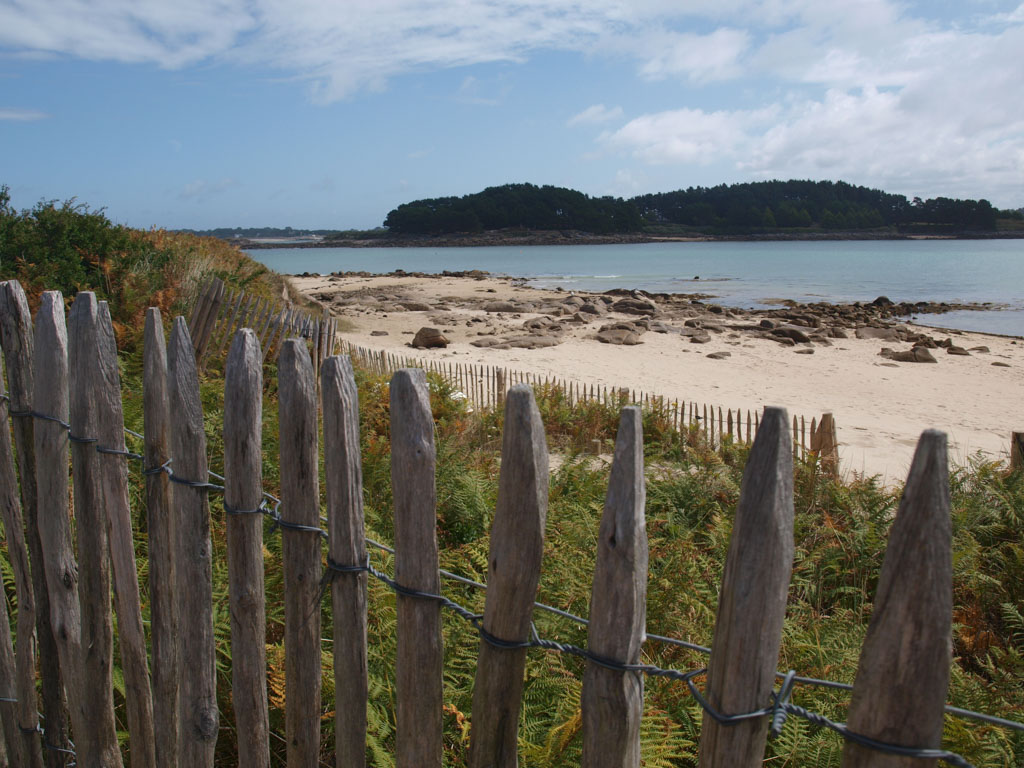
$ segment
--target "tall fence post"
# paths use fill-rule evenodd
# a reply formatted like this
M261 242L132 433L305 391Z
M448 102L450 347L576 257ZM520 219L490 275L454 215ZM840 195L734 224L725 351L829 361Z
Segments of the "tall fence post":
M282 546L285 598L285 651L287 763L290 768L317 768L319 754L321 685L320 616L319 592L320 566L317 406L317 397L311 358L303 340L290 338L283 342L278 360L281 488Z
M231 627L232 693L238 738L238 760L240 765L266 768L270 766L266 658L266 605L264 587L262 496L262 366L258 341L252 329L242 329L235 334L226 363L224 393L224 445L226 534L227 538Z
M92 292L79 291L69 317L68 366L70 374L70 432L74 487L73 499L78 543L78 594L80 602L81 628L80 687L87 734L75 733L76 746L99 761L99 765L121 765L121 757L117 740L112 683L113 651L113 627L111 611L110 523L103 485L103 457L96 449L105 445L99 438L100 418L97 391L101 376L97 363L96 299Z
M168 404L167 352L161 314L158 308L148 308L146 316L144 336L143 389L144 430L144 459L146 487L152 663L152 682L155 750L157 765L163 768L175 768L178 764L178 625L175 601L176 587L176 527L171 508L171 492L169 475L160 469L170 458L170 416Z
M208 472L206 445L195 355L184 318L178 316L174 321L168 352L168 376L170 395L170 410L175 416L171 423L171 443L176 481L173 491L177 533L177 614L182 618L179 631L179 756L180 764L205 768L212 768L219 722L216 696L212 593L212 554L207 480Z
M861 653L847 720L849 730L884 743L917 748L938 748L941 742L945 699L950 675L952 604L951 511L946 434L928 429L920 438L889 539L878 584L872 618ZM843 768L902 768L907 765L934 766L938 761L914 759L885 753L848 741L843 748Z
M8 734L8 750L12 763L30 768L41 768L43 764L41 746L36 730L38 726L38 709L35 679L36 655L35 651L36 607L33 593L29 551L26 541L23 517L17 490L18 486L10 435L6 422L9 410L5 392L3 358L0 356L0 518L5 532L8 557L12 568L18 608L17 622L15 630L16 648L14 671L10 693L0 692L0 696L17 698L17 703L4 707L4 725L11 729ZM7 621L6 612L0 622ZM0 602L5 599L0 593Z
M329 546L329 563L335 567L357 567L365 564L367 556L364 524L362 472L360 447L358 393L350 358L330 356L326 360L321 371L325 468ZM367 573L358 571L344 573L336 571L332 573L332 597L335 691L335 765L339 768L365 768L368 674L367 661Z
M19 715L18 706L20 694L17 681L17 664L10 629L10 621L7 609L7 598L3 584L0 579L0 766L20 766L27 763L23 757L23 741L18 730Z
M68 714L65 707L65 684L59 660L59 651L53 630L50 604L38 518L34 421L32 417L34 384L33 380L34 332L26 296L20 283L12 280L0 283L0 336L7 368L12 423L26 540L30 554L32 589L36 610L36 636L41 683L41 697L45 719L45 737L48 743L57 748L45 751L44 759L48 768L57 768L64 763L60 750L68 747ZM38 724L38 716L33 714L33 722Z
M794 551L793 522L793 449L785 409L767 407L743 474L742 484L721 587L705 696L710 707L723 716L757 711L769 701L777 664ZM768 725L764 716L725 726L707 712L703 715L699 762L700 768L751 768L762 765Z
M51 620L67 694L70 716L77 750L84 765L101 759L96 748L96 736L92 718L96 712L85 713L88 705L83 702L82 685L81 613L78 589L79 571L73 548L68 504L69 496L68 472L64 470L36 473L37 496L40 513L38 521L43 551L43 562L51 606ZM36 411L58 420L38 419L34 430L35 454L38 466L65 469L69 463L68 433L62 424L69 419L67 337L63 298L59 292L48 291L43 293L35 324L33 368L34 391L32 401Z
M395 520L395 573L397 582L407 589L438 595L440 588L436 526L435 447L433 437L433 424L425 373L422 369L408 368L397 371L390 381L390 416L392 443L391 469ZM397 597L397 621L396 688L397 710L396 767L401 768L439 768L442 763L442 647L440 605L436 601L399 593Z
M645 633L648 545L644 512L646 495L644 474L642 412L638 406L622 408L605 505L599 531L588 630L588 650L596 656L622 664L639 663ZM637 768L640 764L640 724L643 712L643 677L641 673L611 670L588 659L584 675L582 701L583 737L582 765L588 768Z
M532 614L543 554L549 483L548 456L543 424L531 389L522 384L511 389L506 400L498 498L491 532L486 602L483 623L485 635L509 643L521 643L529 640ZM498 648L483 638L480 643L473 696L471 742L469 764L471 768L514 768L517 764L517 735L527 648Z
M109 543L117 606L119 647L124 676L132 768L153 768L155 761L154 731L151 686L148 664L146 638L143 626L138 575L135 556L129 495L127 457L116 342L107 301L98 302L95 315L95 363L89 367L95 379L92 394L97 404L99 449L104 455L99 468L109 528Z
M1011 433L1010 468L1014 470L1024 469L1024 431L1016 431Z

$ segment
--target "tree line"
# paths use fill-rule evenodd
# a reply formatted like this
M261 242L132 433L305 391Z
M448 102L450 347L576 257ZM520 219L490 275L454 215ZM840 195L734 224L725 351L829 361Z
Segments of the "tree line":
M837 231L894 228L900 231L952 231L995 230L997 218L1022 218L1019 211L999 211L986 200L964 200L942 197L924 200L854 185L844 182L794 180L757 182L682 189L671 192L642 195L628 200L612 197L591 197L578 191L547 185L509 184L458 197L431 198L404 203L388 213L383 225L392 233L418 235L475 232L513 228L537 230L577 230L601 234L639 232L649 228L678 227L713 233L751 233L782 230L816 229Z

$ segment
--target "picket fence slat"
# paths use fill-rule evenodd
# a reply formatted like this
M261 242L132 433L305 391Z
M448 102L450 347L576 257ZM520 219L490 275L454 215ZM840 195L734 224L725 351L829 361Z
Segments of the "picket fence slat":
M733 714L754 711L770 700L777 663L794 551L793 522L793 466L786 410L766 407L761 429L756 437L744 473L720 593L708 671L706 699L718 713ZM763 717L726 726L705 713L702 721L699 765L703 768L751 768L762 765L769 722Z
M319 586L320 578L319 497L317 415L317 396L312 364L305 341L289 337L282 345L278 365L278 372L282 517L287 524L282 526L282 556L285 596L285 653L287 765L291 768L317 768L319 753L321 683ZM288 524L310 527L306 530L290 528Z
M178 764L178 692L179 683L178 620L176 601L176 525L172 510L170 480L165 471L146 474L146 490L152 659L152 684L155 752L157 765L163 768L175 768ZM168 399L168 374L167 351L161 314L158 308L149 308L146 315L144 335L143 387L144 435L144 461L147 468L161 468L170 458L170 417Z
M33 370L34 329L25 292L18 281L0 282L0 333L7 370L11 411L26 415L32 411L34 391ZM44 567L32 567L32 591L36 609L36 641L41 683L41 700L45 717L47 742L59 749L68 747L68 713L64 705L65 683L59 659L59 651L53 629L50 600ZM12 426L26 539L31 563L43 563L43 548L38 522L38 514L35 445L35 420L25 415L14 417ZM44 759L49 768L56 768L63 763L58 750L47 750ZM31 720L24 723L28 727L39 724L38 716L33 714Z
M262 500L262 370L260 348L255 334L250 328L237 331L230 348L225 369L223 433L225 481L224 504L226 512L226 528L231 626L232 697L235 712L239 765L268 768L270 764L266 653L266 603L264 587L263 520L259 511Z
M425 373L422 369L411 368L398 370L390 381L390 413L392 444L391 476L394 502L395 556L395 579L405 588L435 594L440 590L436 524L435 447L433 437L433 424ZM396 708L397 712L396 768L440 768L442 761L442 647L440 605L435 601L399 594L397 600Z
M598 534L597 555L591 594L588 650L597 656L623 664L638 664L645 636L648 547L644 509L646 496L644 473L642 411L637 405L622 409L604 510ZM640 725L643 712L643 677L641 673L611 670L588 659L584 675L582 699L583 740L582 765L588 768L637 768L640 764Z
M212 596L212 554L208 489L175 482L172 495L177 525L177 613L181 620L179 628L179 760L181 764L203 768L212 768L219 722L215 684L215 657ZM191 480L205 480L208 476L208 464L195 354L184 319L178 316L174 321L168 351L168 373L171 420L171 444L175 475Z
M531 622L543 555L549 479L548 454L543 424L531 389L522 384L511 389L506 400L497 504L491 530L486 601L482 629L492 637L509 642L522 642L529 639ZM469 761L470 768L514 768L517 764L518 727L527 649L498 648L480 639L472 709L473 717Z
M892 526L876 592L872 619L863 645L847 720L850 729L882 742L918 748L938 748L941 743L944 707L950 677L952 604L951 508L946 434L928 429L919 439L897 514ZM847 741L843 754L843 768L903 768L911 762L916 766L933 766L938 762L885 754Z
M17 710L18 690L15 652L10 630L10 620L7 608L7 602L2 583L0 583L0 766L19 766L28 764L22 754L23 747L22 738L18 731L17 725L19 718Z
M117 741L112 682L113 654L113 624L111 610L111 570L107 552L112 549L109 536L111 523L103 487L103 457L95 448L103 443L85 443L74 441L71 445L74 491L73 496L78 545L78 595L80 603L82 653L79 659L79 688L84 715L90 729L85 749L103 764L121 765L121 758ZM70 434L99 439L99 400L105 394L93 391L101 386L102 373L98 364L97 305L94 293L82 291L77 295L68 319L68 361L70 400L69 414ZM76 744L83 737L75 730Z
M22 510L17 491L18 486L10 433L6 428L0 428L0 520L4 528L8 557L12 568L18 611L15 638L17 644L10 681L7 688L0 692L0 697L15 698L17 702L4 703L2 707L9 757L13 764L35 768L43 766L40 740L35 732L38 722L35 670L36 655L35 651L36 607L32 588L30 558L24 530ZM6 423L9 410L5 395L3 358L0 356L0 421ZM4 615L0 619L9 629L4 595L0 592Z
M155 761L153 710L145 631L143 625L139 584L135 555L129 495L125 437L116 341L108 303L102 300L97 305L95 315L95 368L89 366L95 381L91 388L97 404L99 444L122 454L102 454L100 468L103 496L107 509L110 552L117 606L119 646L124 681L132 768L153 768Z
M360 448L358 391L350 358L331 356L325 361L321 376L329 556L334 564L347 567L361 566L367 558L364 523L362 469ZM332 588L335 691L335 765L339 768L365 768L368 684L367 637L367 574L363 572L333 573Z

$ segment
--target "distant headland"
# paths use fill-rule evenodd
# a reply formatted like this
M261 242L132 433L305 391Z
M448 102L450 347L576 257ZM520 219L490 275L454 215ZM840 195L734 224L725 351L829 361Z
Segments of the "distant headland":
M267 228L219 229L194 232L226 239L246 249L292 247L421 247L630 243L701 240L822 240L945 238L1024 238L1024 209L1000 210L984 199L912 198L837 181L789 180L689 188L631 198L593 197L575 190L547 185L506 184L463 196L422 199L401 204L386 215L382 226L371 230L304 230Z

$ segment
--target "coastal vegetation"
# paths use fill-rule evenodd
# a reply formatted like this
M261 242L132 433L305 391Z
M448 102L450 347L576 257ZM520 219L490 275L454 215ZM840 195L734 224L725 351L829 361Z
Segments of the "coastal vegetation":
M1015 220L1021 217L1019 211L999 211L986 200L964 200L941 197L924 200L840 182L791 180L758 182L688 188L670 192L643 195L627 200L610 197L591 197L569 189L528 184L509 184L458 197L425 199L403 204L390 212L384 223L390 232L399 235L433 235L510 229L545 230L576 230L597 234L622 233L681 233L719 235L864 231L935 235L996 230L998 219Z
M193 300L195 282L211 274L266 295L281 290L280 279L234 249L214 240L121 228L78 203L46 203L19 214L5 203L0 212L0 270L33 289L96 290L125 321L140 317L148 305L159 304L172 314L185 311ZM796 467L796 555L779 669L851 683L872 607L888 530L901 492L869 477L831 478L812 461ZM953 471L954 662L949 700L955 706L1024 720L1024 548L1019 533L1024 522L1024 475L977 457ZM748 449L729 443L715 451L695 433L678 434L655 408L644 415L650 557L647 621L649 631L707 644L711 639L719 584ZM577 453L579 445L614 440L616 408L596 403L571 405L558 387L538 387L536 394L551 448L563 461L552 477L540 601L585 616L588 610L596 536L608 478L607 468ZM438 531L442 567L479 581L486 578L490 526L496 497L502 412L469 410L444 380L430 378L438 462ZM565 655L532 651L528 658L519 748L523 766L579 766L581 661ZM369 601L369 765L392 767L395 741L394 668L396 616L394 594L371 579ZM367 533L375 541L392 543L388 380L357 368ZM658 677L647 680L642 734L645 767L695 766L701 710L680 685ZM465 766L478 637L464 621L445 613L445 758L447 766ZM212 500L214 614L221 727L216 764L236 765L225 518L220 500ZM285 764L282 539L269 525L265 532L268 675L274 765ZM979 766L1018 766L1024 758L1024 733L948 717L943 744ZM770 765L838 767L843 744L837 735L793 718L769 747ZM223 361L213 359L201 379L211 469L223 470ZM265 372L263 487L279 493L276 367L271 360ZM126 426L141 432L141 345L123 344L121 354ZM842 721L850 695L845 691L800 687L794 702ZM707 659L692 651L650 642L644 662L681 670L703 666ZM331 647L324 643L323 762L332 752L333 673ZM584 629L538 613L537 630L551 640L586 645ZM0 549L0 575L12 622L16 620L12 572L4 539ZM465 586L446 584L446 594L475 611L483 609L483 595ZM146 534L137 530L135 546L143 588L148 574ZM142 475L133 469L133 506L138 514L145 498ZM393 573L393 557L374 552L374 566ZM119 729L126 723L125 701L116 697ZM329 627L331 604L325 599L320 606ZM143 618L149 622L149 599L144 595ZM116 283L127 276L130 290Z

